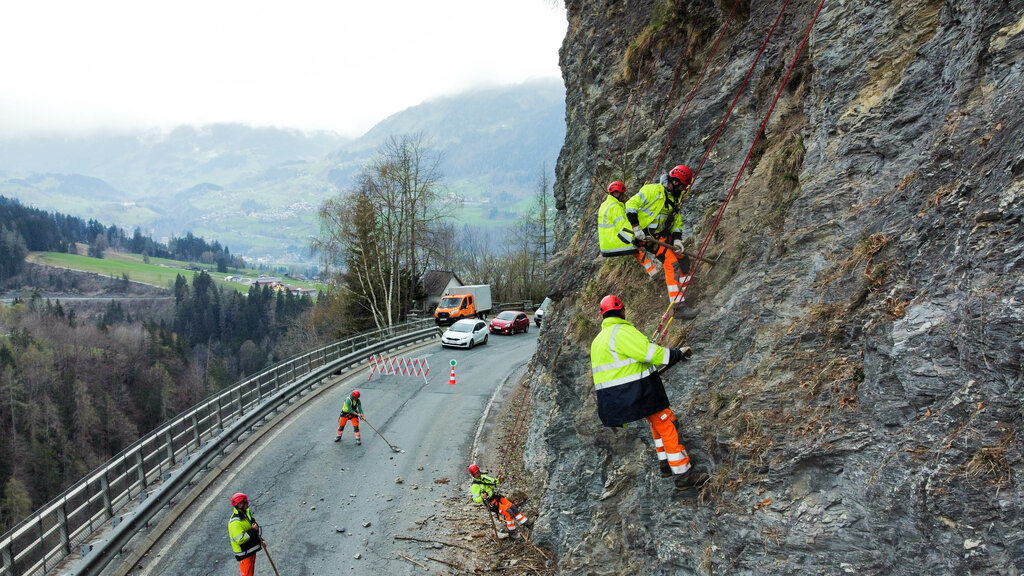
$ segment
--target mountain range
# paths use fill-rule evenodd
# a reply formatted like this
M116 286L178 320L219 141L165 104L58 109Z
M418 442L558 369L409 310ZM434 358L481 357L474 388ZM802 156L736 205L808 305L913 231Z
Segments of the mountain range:
M542 80L511 86L483 89L425 102L387 117L358 139L346 138L333 133L228 124L183 126L167 131L0 138L0 195L16 198L29 205L133 229L137 227L159 239L190 232L229 246L233 253L254 261L285 264L310 262L309 239L317 233L316 211L322 201L349 189L361 167L372 159L389 136L422 133L432 150L440 153L442 180L448 197L466 200L451 208L452 219L464 224L498 226L510 223L529 206L544 168L551 174L565 134L564 87L558 80Z

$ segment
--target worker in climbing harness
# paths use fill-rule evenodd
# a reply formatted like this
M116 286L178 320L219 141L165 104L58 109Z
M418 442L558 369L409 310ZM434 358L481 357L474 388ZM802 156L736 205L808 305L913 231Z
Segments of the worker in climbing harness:
M602 318L601 331L591 344L592 372L596 391L599 417L604 425L610 427L624 426L630 422L645 418L650 424L662 477L675 477L676 489L684 490L701 484L707 480L707 474L693 471L686 449L679 441L673 413L658 371L659 366L670 366L687 359L693 353L689 347L671 349L653 344L625 318L625 308L618 296L608 295L599 302Z
M498 493L499 480L490 476L483 474L476 464L468 465L468 471L473 478L471 486L471 491L474 502L484 504L493 512L497 512L505 518L507 533L515 535L517 521L523 527L529 526L529 520L507 499Z
M241 576L253 576L256 554L266 545L261 537L260 528L253 517L249 508L249 502L247 496L243 493L235 493L230 500L234 509L228 523L229 534L232 548L239 565Z
M656 259L655 255L646 251L644 245L637 246L634 241L632 232L625 215L626 187L621 181L614 181L608 187L606 199L599 208L597 223L600 249L603 257L611 257L632 255L638 260L652 278L656 278L661 270L661 266L655 263Z
M344 428L350 419L352 421L357 445L361 445L361 437L359 425L359 420L363 415L363 411L360 399L360 392L354 389L348 396L344 403L340 414L337 434L334 441L338 442L341 440Z
M696 310L685 307L683 292L690 282L690 258L683 253L684 247L682 239L682 220L679 208L693 181L692 171L686 165L678 165L662 176L659 182L645 185L625 203L625 215L631 229L634 243L642 247L649 238L665 244L671 244L672 248L662 245L658 246L655 256L662 264L670 304L676 304L676 318L691 319L696 316ZM636 256L650 276L657 277L657 269L641 258L643 250ZM682 260L677 257L677 253L683 254Z

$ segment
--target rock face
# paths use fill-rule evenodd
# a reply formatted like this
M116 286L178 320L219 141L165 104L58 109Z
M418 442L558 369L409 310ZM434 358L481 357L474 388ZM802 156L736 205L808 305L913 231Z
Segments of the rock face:
M594 222L607 182L623 179L630 192L678 162L698 167L762 45L766 46L682 209L695 247L703 243L820 2L791 0L769 41L763 43L783 3L741 0L713 58L708 58L733 7L731 1L567 0L569 30L560 56L567 89L567 138L557 165L558 253L551 268L553 307L547 312L532 373L533 414L524 460L540 499L536 539L557 551L561 574L1016 574L1024 572L1021 472L1024 303L1024 1L854 0L826 2L706 252L717 261L699 267L686 297L701 313L692 321L671 323L665 345L691 345L696 354L664 377L682 438L695 462L713 477L697 496L677 492L658 472L647 424L614 430L600 426L589 372L589 343L599 330L598 299L609 292L624 298L629 320L651 334L667 304L663 284L649 280L632 258L600 259ZM705 62L710 63L681 120L680 116Z

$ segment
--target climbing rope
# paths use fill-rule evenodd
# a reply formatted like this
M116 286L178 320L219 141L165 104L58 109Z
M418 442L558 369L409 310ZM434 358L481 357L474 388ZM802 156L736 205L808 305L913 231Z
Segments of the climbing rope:
M743 162L699 249L691 274L695 274L703 259L704 254L737 187L771 116L785 86L788 81L800 55L808 40L814 25L823 7L825 0L821 1L814 15L786 73L782 80L770 106L758 130ZM672 318L670 318L663 332L656 334L655 342L660 344L664 337ZM685 295L686 286L682 286L682 290Z
M682 110L677 117L661 150L659 156L646 181L651 183L662 168L662 163L691 102L701 84L707 68L717 52L719 45L733 18L740 1L736 0L725 22L721 28L710 53L706 59L695 82L684 103ZM682 58L689 56L687 51Z
M712 140L709 144L699 164L693 172L695 179L710 155L719 138L748 82L776 29L790 1L785 0L779 12L757 54L751 64L746 75L738 88L734 97L720 123ZM660 343L679 306L683 301L682 297L678 302L670 303L651 338L652 341ZM696 256L693 269L688 274L692 277L699 265L703 260L703 251ZM686 286L682 286L682 295L685 295ZM685 201L687 194L680 203L680 207Z

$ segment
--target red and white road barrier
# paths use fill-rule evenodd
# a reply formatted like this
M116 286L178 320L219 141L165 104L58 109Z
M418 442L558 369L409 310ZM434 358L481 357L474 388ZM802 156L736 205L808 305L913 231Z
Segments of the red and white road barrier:
M430 369L426 358L418 359L413 359L402 357L379 356L373 355L369 358L370 372L368 380L372 379L375 372L382 375L399 375L422 376L426 384Z

